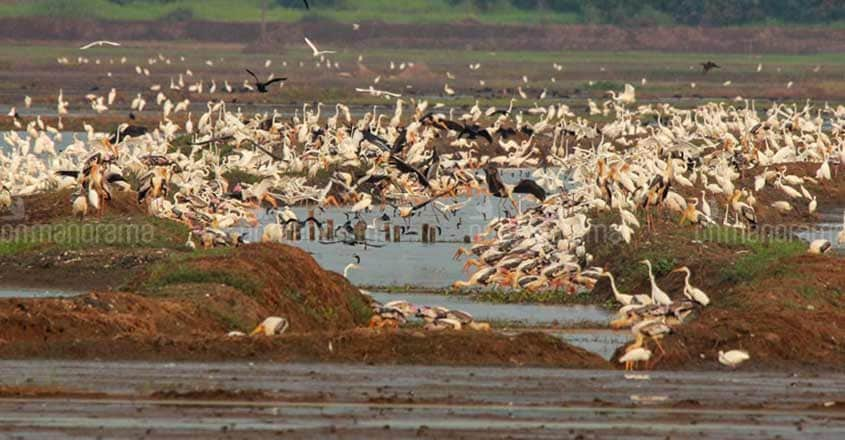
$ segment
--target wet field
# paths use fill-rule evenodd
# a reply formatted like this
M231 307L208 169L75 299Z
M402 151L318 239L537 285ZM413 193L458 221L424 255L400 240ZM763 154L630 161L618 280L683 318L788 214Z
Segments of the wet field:
M0 362L0 371L5 386L46 387L71 391L97 390L105 395L69 397L5 397L0 400L0 430L44 438L220 438L257 438L281 433L290 439L330 435L334 438L493 438L526 434L538 438L566 438L581 434L588 438L774 438L840 438L845 432L845 377L723 371L703 373L636 373L520 368L479 368L241 363L200 364L67 362L41 361Z

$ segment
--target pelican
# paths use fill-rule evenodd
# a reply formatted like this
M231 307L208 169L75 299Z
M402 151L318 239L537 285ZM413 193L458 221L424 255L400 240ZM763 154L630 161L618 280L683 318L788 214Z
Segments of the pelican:
M254 329L249 335L252 336L262 334L266 336L282 335L289 327L289 323L286 319L281 317L272 316L267 318Z
M832 245L830 241L825 239L818 239L812 241L809 246L808 253L818 255L823 254L828 252L832 249Z
M739 350L732 350L725 352L720 350L718 353L718 359L721 364L734 368L745 361L751 358L747 351Z

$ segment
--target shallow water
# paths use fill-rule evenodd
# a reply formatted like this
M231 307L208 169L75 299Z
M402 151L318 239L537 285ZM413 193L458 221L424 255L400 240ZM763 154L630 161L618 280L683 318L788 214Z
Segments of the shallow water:
M481 233L493 219L515 213L513 205L491 197L473 196L458 213L445 215L431 204L407 220L399 218L390 206L383 207L374 206L372 211L360 214L360 218L348 214L348 209L333 208L315 211L315 216L320 222L334 221L336 241L349 234L341 228L348 220L351 226L360 221L367 223L367 241L382 248L345 245L341 243L329 244L308 241L308 227L302 228L302 240L284 242L299 247L311 253L322 266L330 270L342 273L345 266L353 262L356 254L361 257L360 270L352 270L348 278L357 285L376 286L410 286L432 288L447 287L457 280L464 280L469 276L460 272L465 260L453 261L452 256L460 246L470 246L463 241ZM261 225L255 228L232 228L236 231L247 234L248 241L259 241L265 225L276 221L273 212L256 211ZM504 169L500 171L505 182L514 183L520 179L530 177L530 171L521 169ZM400 242L386 241L384 230L385 224L390 225L392 241L394 225L405 226L405 233L400 236ZM427 244L422 243L423 223L438 229L436 242ZM292 209L300 220L308 218L309 208L298 207ZM441 198L440 202L450 205L467 201L466 197L453 198ZM520 197L522 210L535 206L530 196ZM381 219L386 214L390 219L386 221Z
M595 329L586 329L582 330L553 331L549 333L553 336L556 336L573 345L594 353L609 361L618 348L634 339L629 331L619 331Z
M596 306L567 305L500 304L474 301L467 297L426 293L412 293L392 294L376 292L372 292L370 296L383 303L396 300L406 300L416 305L441 306L450 309L457 309L470 313L477 321L502 321L515 322L529 326L540 326L554 323L563 324L571 324L583 322L590 322L604 324L609 322L611 315L606 311Z
M845 376L837 374L749 373L739 371L701 372L638 372L633 376L620 371L604 371L521 368L351 365L225 362L200 363L38 361L0 361L4 384L125 393L139 397L97 399L75 398L49 399L33 397L5 398L0 403L0 424L6 430L39 438L233 438L262 438L281 431L298 438L318 437L387 439L423 436L427 438L494 438L525 435L547 438L569 438L582 431L591 438L841 438L845 423L840 406L824 410L823 403L841 400ZM236 395L220 400L159 400L152 393L162 390L258 390L270 397L248 402ZM647 404L649 397L666 405L657 408Z
M70 297L79 295L79 292L73 292L57 290L34 289L24 288L2 288L0 291L0 298L41 298L64 297Z
M826 212L819 214L820 221L814 225L812 230L803 230L796 233L800 238L809 242L818 239L825 239L830 241L834 252L841 254L845 254L845 245L838 244L838 235L843 229L843 215L841 211L835 212Z

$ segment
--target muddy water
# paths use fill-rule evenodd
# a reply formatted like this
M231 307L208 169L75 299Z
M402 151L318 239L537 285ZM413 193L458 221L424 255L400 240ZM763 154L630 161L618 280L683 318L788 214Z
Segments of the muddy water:
M111 394L103 398L0 398L0 433L25 434L39 438L100 437L115 438L259 438L280 432L291 438L481 438L520 436L536 438L628 438L840 438L845 430L845 413L837 402L845 393L845 376L828 374L805 376L786 373L745 373L736 371L626 374L620 371L590 371L520 368L457 368L453 367L222 363L150 363L27 361L0 361L0 372L4 385L51 387L57 389L94 390ZM220 400L159 400L152 393L164 390L180 391L219 390ZM262 392L265 396L248 400L224 393L241 390Z

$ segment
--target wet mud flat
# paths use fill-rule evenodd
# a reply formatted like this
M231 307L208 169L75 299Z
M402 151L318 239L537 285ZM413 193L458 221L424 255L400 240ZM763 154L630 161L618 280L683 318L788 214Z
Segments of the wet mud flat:
M0 361L0 372L5 379L0 391L0 433L28 435L40 438L84 438L101 436L111 438L260 438L279 433L291 438L331 437L336 438L493 438L524 435L534 438L615 438L622 436L645 438L840 438L845 431L845 376L832 374L748 373L735 371L626 373L615 371L567 370L529 368L378 366L328 364L80 362L36 361ZM26 393L27 388L53 391ZM96 394L85 395L85 390L97 390Z

